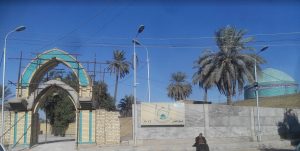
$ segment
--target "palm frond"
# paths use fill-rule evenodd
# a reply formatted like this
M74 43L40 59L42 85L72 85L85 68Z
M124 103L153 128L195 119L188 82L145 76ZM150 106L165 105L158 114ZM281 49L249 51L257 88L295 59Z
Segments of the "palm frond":
M197 84L201 87L206 89L216 85L220 93L226 95L228 100L227 99L229 105L231 102L231 97L235 95L236 91L241 92L246 81L253 81L254 77L254 64L256 60L258 72L260 69L259 65L266 62L265 60L256 54L242 53L245 50L253 50L253 48L246 45L250 42L253 41L253 37L249 37L243 38L246 34L246 30L239 30L231 26L227 26L215 32L215 38L219 51L215 53L209 52L203 53L194 63L193 68L197 70L193 76L193 84Z

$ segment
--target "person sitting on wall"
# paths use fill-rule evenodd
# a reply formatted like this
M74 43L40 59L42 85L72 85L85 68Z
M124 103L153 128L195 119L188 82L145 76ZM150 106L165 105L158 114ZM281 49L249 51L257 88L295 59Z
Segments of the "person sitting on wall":
M194 147L196 147L196 151L209 151L209 148L207 142L205 138L202 134L201 132L198 137L197 135L196 139L195 137L195 142L193 146Z

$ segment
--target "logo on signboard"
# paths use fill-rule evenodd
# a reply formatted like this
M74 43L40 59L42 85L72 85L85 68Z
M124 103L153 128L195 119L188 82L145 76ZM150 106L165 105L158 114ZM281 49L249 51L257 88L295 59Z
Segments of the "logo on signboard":
M176 126L180 125L180 126L184 125L185 111L185 107L183 103L142 103L141 106L141 125L144 126L156 126L154 125L161 126L172 126L172 125Z
M170 119L170 115L169 117L170 112L170 108L169 104L167 108L164 106L160 106L156 105L155 110L156 116L156 120L159 122L168 122Z

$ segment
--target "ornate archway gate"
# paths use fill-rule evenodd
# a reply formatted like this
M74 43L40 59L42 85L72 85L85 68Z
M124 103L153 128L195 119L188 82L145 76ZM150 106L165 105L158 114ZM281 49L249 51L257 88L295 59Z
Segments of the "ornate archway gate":
M76 110L76 142L79 144L91 144L96 142L95 130L96 128L96 112L93 107L92 94L92 87L93 85L87 73L81 64L71 55L64 51L57 49L52 49L40 54L28 64L19 80L16 90L16 98L8 101L11 107L10 114L10 121L13 126L10 132L10 137L9 141L12 146L22 145L27 146L31 146L38 143L38 119L39 121L37 110L38 107L41 102L45 101L47 95L51 94L54 90L59 88L67 92L68 96L71 100ZM64 64L74 72L78 79L79 89L78 91L74 90L73 88L61 81L57 80L52 80L42 83L41 82L43 76L51 69L55 67L60 63Z

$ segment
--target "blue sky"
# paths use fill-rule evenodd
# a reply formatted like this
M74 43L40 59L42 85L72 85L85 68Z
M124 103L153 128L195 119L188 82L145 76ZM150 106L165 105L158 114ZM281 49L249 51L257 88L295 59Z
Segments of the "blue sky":
M171 102L172 100L168 98L166 89L172 73L178 71L186 72L189 82L195 70L191 67L204 49L218 50L215 44L213 36L215 31L224 26L231 25L248 31L248 36L254 36L256 40L248 45L258 49L269 45L269 50L261 54L267 61L263 68L270 67L281 70L289 74L299 82L300 51L300 3L295 1L257 1L247 2L229 1L221 3L214 1L210 2L206 1L177 1L170 3L163 1L138 1L133 0L125 2L109 1L72 2L68 1L58 2L48 2L30 1L26 2L14 1L0 1L0 40L0 48L3 48L5 34L19 25L23 25L28 28L24 31L10 35L7 46L7 57L18 57L21 50L27 58L34 58L34 52L41 52L56 47L71 53L80 54L79 60L84 61L92 60L95 53L98 61L105 61L111 59L113 50L120 49L125 51L129 60L133 54L133 48L131 40L135 35L140 24L145 25L145 30L139 37L139 41L148 47L150 58L151 90L152 101L160 101ZM143 48L137 48L137 53L141 61L138 70L138 87L137 92L139 100L147 100L147 82L146 53ZM120 81L119 87L118 100L127 94L132 94L132 89L133 76L132 71L129 75ZM7 60L7 80L17 82L18 60ZM209 100L216 102L222 102L226 99L215 88L209 91ZM203 98L202 90L195 85L190 99L199 100ZM105 79L109 86L109 91L113 95L114 81L114 76L107 75ZM23 66L27 66L28 60L23 62ZM235 97L242 100L243 95ZM15 86L10 86L14 93Z

